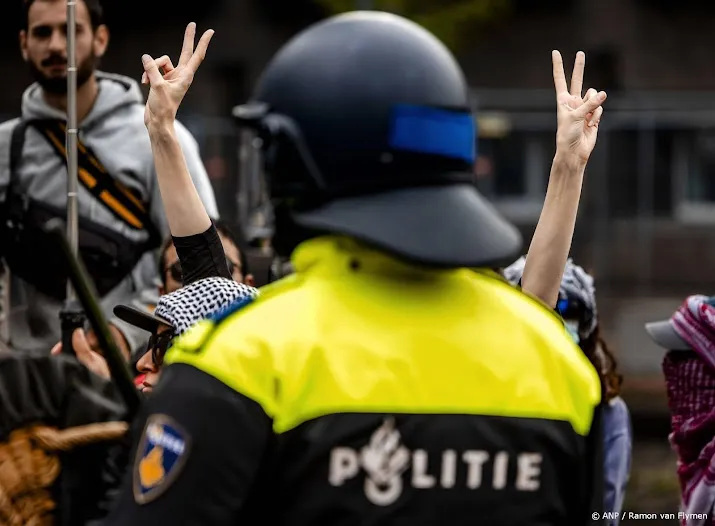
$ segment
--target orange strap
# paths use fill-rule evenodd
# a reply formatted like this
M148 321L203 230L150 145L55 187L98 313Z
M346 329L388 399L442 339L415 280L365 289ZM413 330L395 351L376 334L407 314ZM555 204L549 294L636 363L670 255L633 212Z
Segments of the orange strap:
M119 219L134 229L139 230L152 228L152 224L144 203L137 197L133 191L116 180L111 176L90 149L85 146L78 139L78 178L80 183ZM59 120L30 121L30 124L42 134L58 155L67 160L66 141L66 126L64 122Z

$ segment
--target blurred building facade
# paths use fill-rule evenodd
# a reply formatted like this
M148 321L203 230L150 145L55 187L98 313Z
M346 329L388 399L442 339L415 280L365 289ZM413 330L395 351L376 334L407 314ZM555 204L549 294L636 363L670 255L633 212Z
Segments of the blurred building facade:
M538 218L554 149L555 115L549 50L561 49L568 69L578 48L587 52L586 85L610 91L596 150L589 167L574 248L575 259L596 274L605 329L634 385L662 393L660 381L648 382L649 377L658 378L661 355L642 332L642 321L668 316L687 293L715 291L715 280L708 272L715 260L715 70L709 57L715 46L715 4L690 0L605 0L596 4L582 0L512 0L512 11L469 34L457 54L473 87L480 128L480 159L475 168L475 181L503 212L523 229L527 241ZM249 97L250 88L268 59L288 37L323 14L308 0L204 0L198 4L105 0L112 40L102 68L140 78L142 53L178 55L184 24L192 19L217 31L210 52L180 116L198 138L224 215L238 219L239 168L236 132L229 117L231 107ZM0 22L3 45L0 66L6 73L0 98L0 115L9 118L19 114L21 92L30 81L17 51L17 25L11 7Z
M473 86L480 124L480 160L475 171L479 186L505 214L522 227L527 238L538 219L554 149L555 116L549 50L561 49L569 69L578 48L587 54L585 85L607 90L609 95L596 149L589 166L573 251L576 260L596 274L602 318L607 337L616 349L628 379L626 385L640 401L656 409L664 407L660 367L663 353L646 337L642 323L669 316L687 294L713 292L714 278L709 271L715 258L715 71L707 57L715 39L708 27L715 19L715 5L706 3L638 0L605 0L597 5L579 0L531 3L496 27L485 32L474 48L460 56Z

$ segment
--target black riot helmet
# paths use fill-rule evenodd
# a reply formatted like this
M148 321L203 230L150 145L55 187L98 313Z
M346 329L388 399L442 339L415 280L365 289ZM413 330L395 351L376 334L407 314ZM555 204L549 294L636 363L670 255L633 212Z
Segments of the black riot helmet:
M274 247L284 255L302 240L324 233L341 233L357 238L408 261L436 267L475 267L498 266L512 261L521 248L521 236L478 193L471 182L476 145L475 125L463 72L445 46L425 29L401 17L382 12L370 11L339 15L313 25L290 40L270 62L259 81L250 103L233 109L240 126L254 130L250 147L260 152L275 222Z

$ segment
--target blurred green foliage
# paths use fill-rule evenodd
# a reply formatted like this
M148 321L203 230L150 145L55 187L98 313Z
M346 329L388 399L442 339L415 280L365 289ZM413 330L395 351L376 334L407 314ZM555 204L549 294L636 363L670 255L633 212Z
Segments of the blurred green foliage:
M410 19L426 28L439 38L455 52L464 38L474 37L473 32L477 31L480 26L500 18L508 14L511 6L510 0L372 0L372 9L395 13ZM316 0L332 14L355 10L356 0Z

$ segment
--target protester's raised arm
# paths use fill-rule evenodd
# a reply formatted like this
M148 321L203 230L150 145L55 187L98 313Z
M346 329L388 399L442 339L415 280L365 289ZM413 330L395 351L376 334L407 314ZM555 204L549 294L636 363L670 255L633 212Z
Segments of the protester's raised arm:
M537 297L552 307L556 305L563 272L571 247L586 165L597 139L598 127L603 111L602 105L607 94L590 88L582 99L582 91L585 56L581 51L577 54L571 81L570 93L566 83L562 57L558 51L552 51L554 81L557 99L557 114L558 124L556 140L556 152L552 166L544 204L528 253L521 284L522 290Z
M183 237L202 233L210 228L211 222L190 175L175 127L175 119L178 108L193 80L194 76L205 56L207 48L213 34L213 30L205 31L194 50L196 25L192 23L187 26L181 55L176 68L167 55L155 60L150 55L143 55L142 60L144 68L143 82L150 84L150 91L145 110L145 122L150 137L159 187L171 234L176 237Z
M557 153L553 161L543 208L528 251L521 284L522 290L540 299L551 307L555 307L558 299L558 293L565 265L568 258L573 237L585 170L585 166L575 166Z

